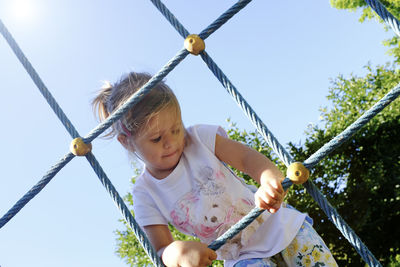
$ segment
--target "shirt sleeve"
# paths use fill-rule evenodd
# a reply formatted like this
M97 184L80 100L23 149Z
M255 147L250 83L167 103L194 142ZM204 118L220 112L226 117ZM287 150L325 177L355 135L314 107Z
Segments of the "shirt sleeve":
M211 152L215 154L215 144L216 134L217 134L224 137L228 137L227 133L226 132L221 126L215 125L196 125L192 127L193 134L197 135L199 139Z
M151 197L147 192L143 190L139 187L134 186L132 195L133 199L133 208L136 220L140 226L155 225L159 224L166 225L168 224L167 220L164 217Z

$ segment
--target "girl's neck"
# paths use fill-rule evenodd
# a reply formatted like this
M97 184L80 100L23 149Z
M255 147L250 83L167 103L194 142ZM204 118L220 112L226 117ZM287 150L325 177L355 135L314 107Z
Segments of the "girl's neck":
M178 163L172 168L171 169L159 170L154 171L147 168L146 169L153 177L159 180L161 180L167 177L174 171L176 167L179 163L179 160Z

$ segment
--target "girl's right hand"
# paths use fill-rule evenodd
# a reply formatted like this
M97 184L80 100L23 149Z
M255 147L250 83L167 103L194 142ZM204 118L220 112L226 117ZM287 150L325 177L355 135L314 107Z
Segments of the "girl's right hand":
M207 245L203 243L196 241L174 241L165 248L162 255L162 259L165 265L169 267L177 267L181 266L184 267L206 267L211 265L213 260L217 258L215 251L207 247Z

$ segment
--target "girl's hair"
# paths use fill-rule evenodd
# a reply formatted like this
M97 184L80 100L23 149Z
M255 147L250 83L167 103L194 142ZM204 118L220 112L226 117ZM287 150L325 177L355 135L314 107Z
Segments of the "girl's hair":
M113 124L110 130L105 136L111 138L116 136L121 133L135 136L140 131L141 127L147 123L151 118L153 116L165 108L172 107L176 108L177 115L180 117L180 107L175 95L169 87L162 81L161 81L152 89L145 96L141 101L137 103L121 117L121 119ZM151 79L151 74L132 72L123 76L119 81L114 84L107 82L106 81L96 97L93 99L92 104L94 111L98 116L100 121L103 121L122 105L136 92Z

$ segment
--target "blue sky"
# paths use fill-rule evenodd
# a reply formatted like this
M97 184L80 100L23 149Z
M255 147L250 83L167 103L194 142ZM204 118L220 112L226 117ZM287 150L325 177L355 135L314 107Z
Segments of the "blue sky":
M391 36L391 32L385 32L382 25L374 21L362 24L358 22L359 14L330 8L329 1L279 1L271 2L255 0L220 29L206 40L206 50L237 88L284 147L290 141L297 143L304 141L306 126L319 123L319 108L326 106L330 80L339 75L364 74L364 67L369 61L373 65L382 64L389 60L381 41ZM7 27L60 105L83 137L97 124L89 104L104 80L115 81L124 73L134 70L155 73L183 47L183 40L149 1L135 0L103 1L0 0L0 18ZM0 267L127 266L115 253L116 244L114 230L124 228L118 220L122 217L84 158L75 158L29 203L7 224L0 231ZM4 40L0 37L0 74L2 95L1 138L2 142L0 186L0 216L4 215L53 165L67 153L71 139ZM181 103L184 123L190 125L197 123L219 124L226 128L228 117L242 129L253 130L252 125L199 57L188 56L166 79ZM134 169L127 154L115 140L96 139L92 150L121 196L130 191L130 179ZM166 1L165 4L191 33L199 33L236 1Z

